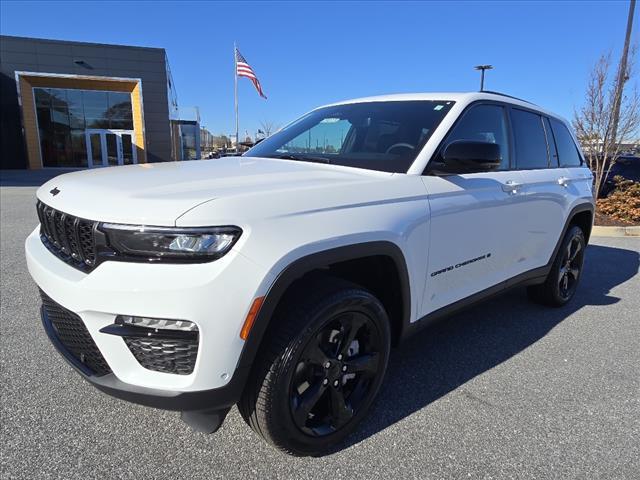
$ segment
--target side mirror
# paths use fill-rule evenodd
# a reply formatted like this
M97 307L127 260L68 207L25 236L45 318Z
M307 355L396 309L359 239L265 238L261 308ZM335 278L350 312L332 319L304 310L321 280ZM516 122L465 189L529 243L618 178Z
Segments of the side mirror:
M495 143L469 140L457 140L448 144L443 151L442 158L444 162L444 171L448 173L471 173L495 170L501 165L501 158L500 145Z

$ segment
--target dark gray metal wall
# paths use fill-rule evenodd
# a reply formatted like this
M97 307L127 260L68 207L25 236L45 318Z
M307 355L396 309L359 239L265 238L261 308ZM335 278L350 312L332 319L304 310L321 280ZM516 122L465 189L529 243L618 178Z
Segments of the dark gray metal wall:
M84 43L19 37L0 36L0 162L0 168L26 168L27 164L22 136L15 77L15 71L27 71L31 72L116 77L138 78L142 80L142 90L147 162L171 161L171 139L168 102L166 56L165 49ZM90 68L78 65L73 62L83 60Z

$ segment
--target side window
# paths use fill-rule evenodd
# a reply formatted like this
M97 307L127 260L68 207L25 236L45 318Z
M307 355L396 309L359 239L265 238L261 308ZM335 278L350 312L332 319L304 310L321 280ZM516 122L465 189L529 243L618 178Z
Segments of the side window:
M550 121L557 144L560 166L567 167L580 166L582 163L578 150L570 133L564 123L552 118Z
M556 143L554 135L548 117L543 117L546 137L549 150L550 164L550 168L558 167L559 165L558 155Z
M501 161L500 170L504 170L509 168L509 147L507 126L504 107L496 105L477 105L468 110L447 136L445 144L458 140L471 140L495 143L500 145L501 157Z
M515 140L516 166L519 169L537 169L548 168L549 164L546 139L541 116L537 114L515 108L513 108L511 116Z

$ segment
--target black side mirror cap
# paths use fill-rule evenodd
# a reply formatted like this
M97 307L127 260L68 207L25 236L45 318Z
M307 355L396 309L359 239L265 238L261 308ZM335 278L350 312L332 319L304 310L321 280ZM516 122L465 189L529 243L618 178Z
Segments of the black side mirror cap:
M455 173L470 173L495 170L501 165L501 156L500 145L495 143L469 140L457 140L450 143L444 148L442 156L446 172Z

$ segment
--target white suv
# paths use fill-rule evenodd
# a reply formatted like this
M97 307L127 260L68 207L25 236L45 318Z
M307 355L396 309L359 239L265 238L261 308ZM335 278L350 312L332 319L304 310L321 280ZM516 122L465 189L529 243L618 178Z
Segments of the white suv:
M318 454L329 449L351 432L369 409L382 383L391 347L438 318L515 285L526 285L532 299L556 307L569 301L577 288L593 218L592 176L565 121L534 105L505 95L483 92L396 95L355 100L318 108L255 146L243 156L204 161L137 165L71 173L53 179L37 191L40 226L25 240L29 271L42 291L42 321L51 341L84 378L108 394L148 406L182 411L184 420L201 431L215 432L234 403L256 433L293 455Z

